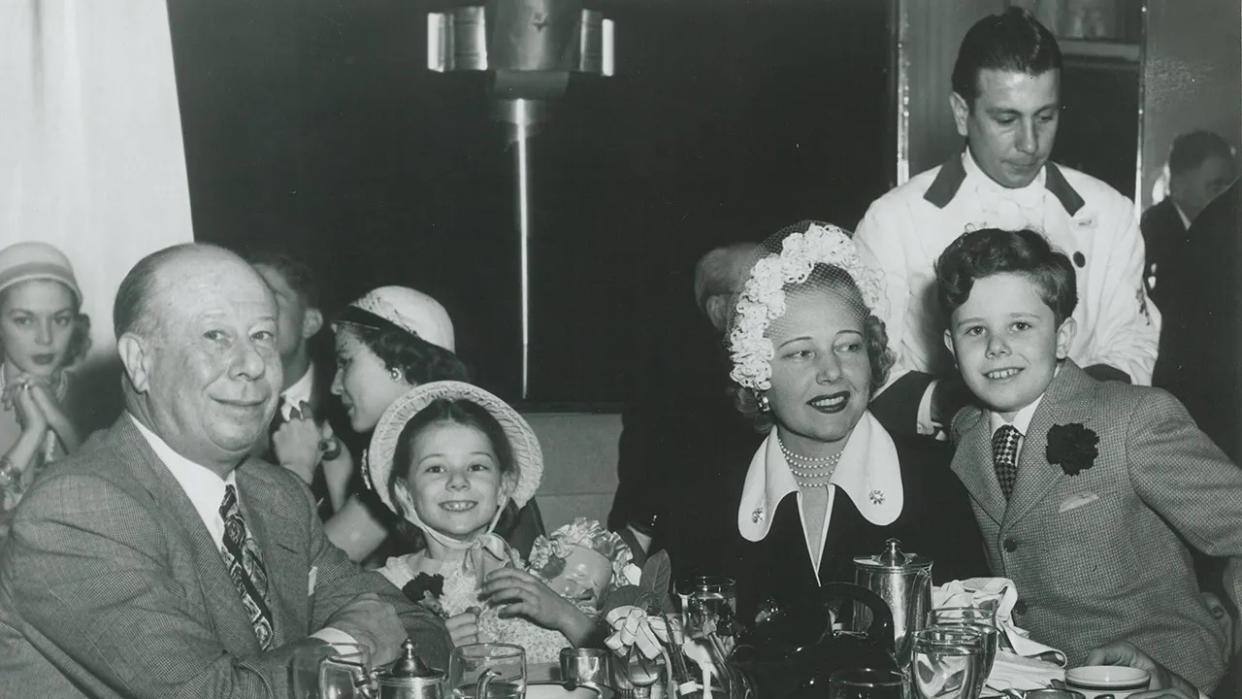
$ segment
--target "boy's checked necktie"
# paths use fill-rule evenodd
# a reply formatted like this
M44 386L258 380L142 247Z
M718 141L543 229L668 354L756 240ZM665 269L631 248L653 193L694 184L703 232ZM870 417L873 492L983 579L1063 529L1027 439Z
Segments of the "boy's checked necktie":
M266 651L272 647L274 634L272 614L267 602L268 586L268 577L259 554L257 544L247 529L239 507L235 486L229 483L219 511L224 521L223 549L222 554L230 577L240 596L261 649Z
M998 482L1006 499L1009 500L1017 478L1017 466L1016 461L1019 441L1022 435L1013 425L1006 424L997 429L993 436L992 445L994 466Z

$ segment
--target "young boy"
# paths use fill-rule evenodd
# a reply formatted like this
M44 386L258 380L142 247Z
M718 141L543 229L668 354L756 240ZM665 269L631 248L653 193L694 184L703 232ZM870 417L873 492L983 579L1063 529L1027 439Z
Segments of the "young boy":
M969 490L993 574L1014 579L1020 598L1014 609L1014 623L1031 631L1034 638L1067 651L1071 665L1085 663L1089 649L1125 640L1203 689L1213 689L1225 670L1228 655L1225 629L1212 616L1199 595L1188 545L1215 556L1242 557L1242 472L1196 426L1179 402L1163 390L1095 380L1066 356L1077 327L1071 315L1077 302L1075 271L1068 258L1035 232L983 229L962 235L938 258L938 298L950 321L944 337L966 384L986 409L964 408L952 422L958 447L951 466ZM1242 580L1235 576L1225 582L1235 601L1242 596Z

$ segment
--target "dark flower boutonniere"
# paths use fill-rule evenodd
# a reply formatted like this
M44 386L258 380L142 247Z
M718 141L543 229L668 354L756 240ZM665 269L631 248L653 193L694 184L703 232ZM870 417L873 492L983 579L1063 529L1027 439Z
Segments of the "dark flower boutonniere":
M1072 423L1065 425L1055 425L1050 428L1047 437L1046 456L1050 464L1059 465L1067 475L1074 476L1084 470L1092 467L1098 454L1099 437L1095 432L1085 427L1080 423Z
M436 574L419 573L415 578L404 585L402 591L408 599L417 604L421 604L437 614L444 616L443 609L439 599L443 594L444 579L442 575Z

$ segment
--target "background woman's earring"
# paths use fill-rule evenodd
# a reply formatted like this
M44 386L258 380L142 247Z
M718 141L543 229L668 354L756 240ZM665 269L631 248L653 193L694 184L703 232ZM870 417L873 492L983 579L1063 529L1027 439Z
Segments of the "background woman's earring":
M759 410L766 413L770 411L770 403L769 398L765 395L759 395L758 400Z
M391 367L389 371L390 376L394 382L398 382L402 380L403 376L401 370L395 367Z

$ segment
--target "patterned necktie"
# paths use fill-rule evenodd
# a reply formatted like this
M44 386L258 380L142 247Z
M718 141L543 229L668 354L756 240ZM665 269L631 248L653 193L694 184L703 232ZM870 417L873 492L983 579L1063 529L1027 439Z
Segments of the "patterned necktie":
M268 577L259 554L257 544L248 531L241 513L234 485L226 485L224 500L219 510L224 522L223 550L222 555L230 576L240 596L261 649L268 650L272 647L274 634L272 614L267 602Z
M1014 426L1006 424L999 428L994 434L992 443L994 467L998 481L1005 498L1009 500L1017 478L1017 465L1016 461L1019 441L1022 435Z

